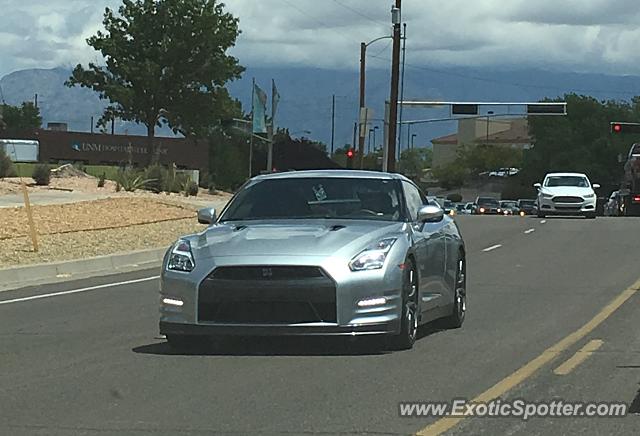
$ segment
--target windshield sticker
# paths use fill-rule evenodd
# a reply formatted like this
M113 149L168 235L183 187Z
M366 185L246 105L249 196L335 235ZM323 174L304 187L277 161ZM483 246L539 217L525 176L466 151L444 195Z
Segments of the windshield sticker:
M317 187L315 186L312 187L313 190L317 201L323 201L327 199L327 195L322 184L319 184Z

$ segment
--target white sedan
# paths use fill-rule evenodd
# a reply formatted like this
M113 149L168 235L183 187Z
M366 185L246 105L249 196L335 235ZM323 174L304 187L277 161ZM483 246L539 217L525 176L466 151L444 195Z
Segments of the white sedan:
M538 189L537 201L538 217L542 218L548 215L580 215L589 218L596 218L596 203L597 199L594 189L601 187L597 184L591 184L588 178L585 174L577 173L550 173L546 175L542 184L537 183L533 186Z

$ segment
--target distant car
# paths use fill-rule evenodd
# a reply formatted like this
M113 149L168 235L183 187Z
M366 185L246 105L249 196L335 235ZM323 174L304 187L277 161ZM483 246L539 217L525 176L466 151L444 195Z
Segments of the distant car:
M640 191L640 143L634 143L631 147L628 153L627 159L624 165L624 177L625 183L629 189L631 189L633 193Z
M502 212L499 201L495 198L491 197L478 197L475 202L476 209L475 210L475 214L481 215L496 214L501 214Z
M469 202L464 205L464 214L474 214L476 208L474 203L473 202Z
M518 206L517 201L511 200L501 200L500 203L501 208L504 215L515 215L519 213L519 209Z
M519 169L517 168L501 168L498 170L489 172L489 177L508 177L513 176L519 173Z
M537 213L536 200L530 199L519 199L517 203L518 204L519 214L522 215L533 215Z
M465 204L463 203L456 203L455 205L455 209L457 214L464 214L465 212Z
M596 217L596 195L594 190L601 186L597 184L592 184L586 175L581 173L549 173L545 177L542 183L537 183L533 185L538 189L537 204L537 216L542 218L548 215L577 215L592 219Z
M623 202L618 190L613 191L608 200L604 206L604 216L621 216L622 214Z

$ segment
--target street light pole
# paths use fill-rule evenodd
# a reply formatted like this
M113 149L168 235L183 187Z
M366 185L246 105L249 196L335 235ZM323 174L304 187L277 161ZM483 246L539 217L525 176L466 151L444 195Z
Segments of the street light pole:
M377 151L376 150L376 132L379 128L378 126L374 126L373 133L373 152Z
M414 140L417 135L418 134L412 134L411 139L411 147L413 150L414 146Z
M389 121L388 150L387 159L388 157L387 171L394 172L396 167L396 153L397 131L399 84L401 28L400 23L401 0L395 0L395 8L392 9L393 37L392 69L391 74L390 106Z
M365 107L366 81L366 51L368 46L380 40L392 38L392 36L383 36L372 40L367 43L361 41L360 52L360 86L359 95L360 111L358 116L360 125L358 135L358 149L360 165L362 169L365 141L365 125L367 120L360 119L364 111ZM356 146L354 142L353 146Z

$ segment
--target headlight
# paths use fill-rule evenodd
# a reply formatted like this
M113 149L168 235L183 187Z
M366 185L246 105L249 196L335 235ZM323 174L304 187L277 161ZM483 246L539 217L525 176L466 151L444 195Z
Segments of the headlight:
M397 238L388 238L379 241L364 250L352 259L349 264L349 268L353 271L358 271L380 269L383 267L386 257Z
M552 194L546 193L542 193L542 196L546 199L550 199L554 197L554 195Z
M479 209L480 213L484 213L485 211L485 209L486 208L482 207Z
M179 240L174 246L170 254L167 266L167 269L176 271L191 272L195 268L195 264L191 250L190 242L186 240Z
M595 196L595 194L591 193L593 194L584 195L583 198L588 199L594 198Z

